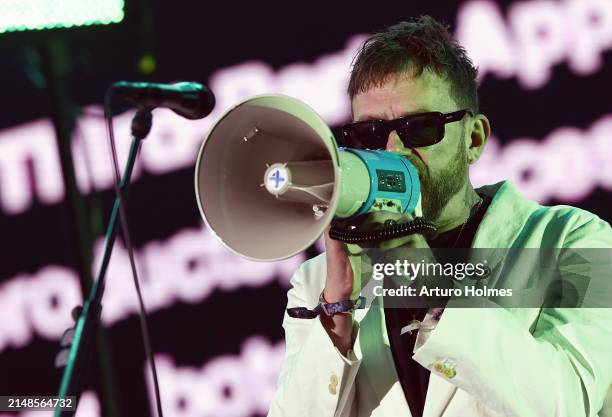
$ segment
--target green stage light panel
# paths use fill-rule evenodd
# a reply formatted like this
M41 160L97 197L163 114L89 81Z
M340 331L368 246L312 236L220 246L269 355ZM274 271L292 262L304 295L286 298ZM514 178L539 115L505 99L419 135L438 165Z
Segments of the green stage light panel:
M96 25L105 25L122 22L124 15L124 0L0 0L0 33L34 30L39 30Z

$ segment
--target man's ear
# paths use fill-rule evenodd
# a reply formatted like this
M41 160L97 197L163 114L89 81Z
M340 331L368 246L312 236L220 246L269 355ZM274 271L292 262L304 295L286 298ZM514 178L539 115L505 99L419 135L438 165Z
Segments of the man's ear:
M491 133L490 123L487 117L483 114L478 114L473 116L468 123L468 127L467 131L469 134L467 155L469 164L472 164L477 161L484 150L484 147Z

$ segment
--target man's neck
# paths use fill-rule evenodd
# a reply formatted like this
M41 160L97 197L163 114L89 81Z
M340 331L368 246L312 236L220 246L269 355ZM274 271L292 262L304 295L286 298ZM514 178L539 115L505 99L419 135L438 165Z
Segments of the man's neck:
M444 232L455 228L465 223L471 214L472 207L481 199L469 182L461 190L451 197L436 221L438 232Z

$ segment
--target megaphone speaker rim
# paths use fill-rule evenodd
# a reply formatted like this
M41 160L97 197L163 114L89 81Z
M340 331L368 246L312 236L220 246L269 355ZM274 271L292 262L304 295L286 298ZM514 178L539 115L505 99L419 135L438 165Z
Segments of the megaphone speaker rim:
M198 209L207 229L221 245L231 252L248 260L260 262L266 262L277 261L287 259L297 255L305 250L316 242L320 238L321 234L310 239L298 250L295 250L291 253L277 257L263 258L254 257L236 250L223 239L215 230L210 223L202 204L202 195L200 195L200 172L204 153L209 141L219 124L231 113L238 108L247 104L256 104L262 101L279 100L277 101L299 106L306 111L320 123L318 127L324 130L326 135L331 141L323 141L332 160L334 175L333 198L327 210L330 215L323 230L330 224L337 207L340 183L340 176L338 147L332 132L328 125L320 115L310 106L301 100L293 97L282 94L263 94L248 98L229 108L212 126L199 148L196 161L195 169L194 182L196 198Z

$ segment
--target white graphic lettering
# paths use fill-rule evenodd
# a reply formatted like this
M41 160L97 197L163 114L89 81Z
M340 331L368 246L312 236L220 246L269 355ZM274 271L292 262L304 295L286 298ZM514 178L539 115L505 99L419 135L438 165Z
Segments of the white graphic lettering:
M177 367L170 356L157 354L155 358L160 387L162 405L164 414L175 417L198 417L202 416L247 417L254 414L265 415L276 388L277 379L284 354L284 342L272 345L262 337L256 336L248 339L243 345L240 356L224 355L211 360L200 369L191 367ZM154 399L149 367L145 365L144 371L149 383L150 399ZM151 407L156 407L152 400Z
M290 277L304 260L303 254L278 262L253 262L233 254L220 245L209 232L203 229L187 229L179 232L167 240L150 242L135 254L141 279L140 283L147 311L152 312L166 308L178 301L195 304L204 301L214 290L231 291L239 287L259 287L278 280L283 287L288 287ZM73 308L82 303L78 278L75 272L68 268L50 265L30 276L23 274L11 279L0 286L0 314L11 319L0 321L0 352L8 347L18 348L27 345L35 334L49 340L58 340L66 329L74 326L70 313ZM137 313L139 309L126 251L118 241L115 246L107 274L107 283L103 301L102 321L106 325L111 325ZM101 257L102 245L102 240L96 245L97 259Z

